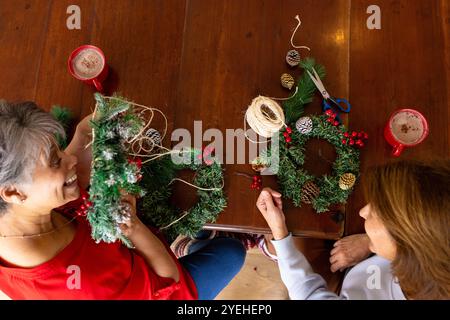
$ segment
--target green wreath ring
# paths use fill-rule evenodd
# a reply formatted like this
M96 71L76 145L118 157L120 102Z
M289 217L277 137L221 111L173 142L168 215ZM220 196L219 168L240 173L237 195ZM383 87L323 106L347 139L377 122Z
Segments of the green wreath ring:
M292 129L289 141L292 143L284 143L285 132L280 132L280 147L279 145L280 158L278 174L278 181L281 187L281 191L286 198L292 199L295 206L300 207L302 202L312 204L313 208L319 213L327 211L331 204L345 203L352 190L354 184L359 174L359 150L358 150L346 143L348 135L344 126L340 125L336 126L328 121L329 116L324 114L319 116L309 116L300 118L296 123L296 128ZM324 139L333 145L336 150L337 156L333 166L332 174L319 177L314 176L301 167L305 164L305 143L312 138Z
M194 236L197 232L201 230L205 223L214 222L226 206L227 202L223 190L223 183L224 179L222 166L214 158L210 158L209 161L203 161L203 151L196 149L189 149L184 150L189 160L184 163L178 164L174 164L170 156L166 156L158 160L150 162L142 168L143 174L143 178L140 184L147 192L138 205L146 222L158 227L169 237L175 238L179 234L190 236ZM172 192L171 184L176 178L178 172L185 169L194 171L195 173L192 183L197 188L198 202L192 207L184 212L169 202Z

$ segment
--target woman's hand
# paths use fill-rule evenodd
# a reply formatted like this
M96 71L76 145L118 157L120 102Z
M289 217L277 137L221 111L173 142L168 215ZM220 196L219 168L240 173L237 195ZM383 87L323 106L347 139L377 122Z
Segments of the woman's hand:
M93 114L91 113L82 119L78 124L76 128L76 129L80 134L84 135L91 136L92 132L92 129L89 122L92 120Z
M347 268L353 266L369 257L371 253L369 248L370 240L367 234L357 234L345 237L335 242L334 247L331 252L330 260L331 266L331 271L335 272L339 270L342 271Z
M127 194L123 194L122 199L122 203L127 207L129 219L119 226L124 235L131 241L134 246L135 251L144 259L149 267L159 276L174 279L177 283L179 280L179 274L178 267L174 259L160 239L158 239L136 215L136 198Z
M285 222L285 218L284 214L282 210L282 205L281 194L269 188L264 188L261 192L257 200L256 205L259 210L267 222L270 229L275 240L280 240L286 237L289 233Z
M132 241L134 235L136 235L143 227L146 228L142 221L137 217L136 206L136 198L133 196L125 193L122 197L122 205L124 209L125 221L121 224L119 226L123 234Z

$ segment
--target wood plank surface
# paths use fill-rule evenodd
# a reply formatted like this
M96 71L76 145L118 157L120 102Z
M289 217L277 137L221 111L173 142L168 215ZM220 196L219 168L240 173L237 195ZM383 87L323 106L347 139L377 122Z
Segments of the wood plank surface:
M349 98L353 109L345 121L351 129L368 131L370 139L362 154L362 170L374 165L391 161L390 150L382 135L382 129L392 111L402 107L413 107L424 113L430 123L430 136L420 146L406 150L401 158L414 158L434 156L449 157L449 131L450 6L448 0L380 0L375 3L381 7L382 30L368 30L366 9L372 2L368 0L263 0L184 0L170 0L76 1L81 9L81 30L68 30L66 26L68 0L48 1L39 0L0 1L0 81L0 98L13 101L34 100L47 110L55 103L70 107L79 120L93 109L93 89L71 77L67 70L67 59L71 51L80 45L89 43L99 46L105 53L111 72L106 84L108 93L116 91L136 102L160 108L169 118L169 133L178 128L185 128L193 133L195 120L201 120L203 132L216 127L225 136L227 129L242 129L244 112L255 96L286 97L291 93L280 86L279 76L288 71L298 78L300 70L289 69L284 60L286 53L291 47L289 41L296 24L294 17L298 14L302 22L294 43L310 46L311 52L301 50L302 57L312 56L327 69L326 87L334 96ZM250 189L251 179L243 174L251 175L250 158L247 153L244 163L226 164L225 189L228 199L228 206L216 223L207 227L246 232L268 232L267 226L254 205L259 192ZM295 209L290 201L285 202L286 219L290 230L297 235L329 239L339 238L345 233L363 232L362 220L357 215L363 203L361 181L346 206L336 206L333 210L342 211L345 221L337 221L333 212L317 215L308 205ZM329 172L335 156L333 148L325 142L311 140L307 145L305 168L317 175ZM196 199L194 189L177 184L173 202L188 208ZM316 95L314 102L305 109L306 114L320 112L320 96ZM275 177L263 177L264 185L278 188ZM161 124L159 119L155 124L158 129ZM164 145L171 146L168 138Z
M398 109L408 107L419 110L428 120L430 131L428 138L421 145L405 150L399 159L414 159L450 156L449 140L449 26L450 15L448 1L427 1L415 0L377 1L382 13L382 21L381 30L368 30L366 26L367 15L364 10L373 2L368 0L352 1L351 24L350 67L350 100L353 106L350 117L350 128L363 129L369 133L370 138L367 146L362 153L362 170L394 160L391 151L383 136L383 129L391 113ZM358 215L358 211L364 204L362 192L363 179L350 198L347 213L346 233L351 234L363 231L363 221Z
M0 42L3 46L0 50L0 65L1 75L0 98L9 101L34 101L38 85L38 72L40 68L42 54L48 26L49 14L51 6L51 2L35 0L33 1L2 1L0 4Z
M223 132L229 128L243 128L243 115L251 100L260 94L275 97L285 97L291 94L281 87L279 80L280 75L285 72L291 72L296 78L301 74L299 70L293 70L288 67L285 61L286 52L291 49L290 42L291 34L296 25L295 15L301 14L302 24L294 42L312 47L311 54L303 49L302 54L314 56L325 66L334 79L327 83L329 90L343 96L348 96L348 69L349 1L257 1L253 0L205 1L190 1L187 10L182 62L177 100L176 127L183 127L193 132L193 121L202 119L203 129L218 128ZM235 173L253 173L248 162L254 159L246 158L247 164L226 164L226 191L228 198L228 207L220 216L217 224L208 227L240 231L267 232L267 225L254 205L259 192L250 189L251 180ZM286 214L289 227L295 234L331 238L339 237L343 231L343 224L334 222L331 214L318 215L306 204L301 208L295 208L286 200ZM316 113L320 111L320 102L318 96L316 101L305 109L305 113ZM276 177L264 177L264 185L271 185L276 188ZM309 167L317 167L317 162L311 161Z

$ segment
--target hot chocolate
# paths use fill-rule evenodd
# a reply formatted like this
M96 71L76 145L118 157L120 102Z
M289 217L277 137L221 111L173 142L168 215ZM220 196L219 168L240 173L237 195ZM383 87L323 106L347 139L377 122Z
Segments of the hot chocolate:
M79 52L72 61L73 72L81 79L90 79L94 78L100 74L104 67L105 62L101 54L95 50L89 48Z
M419 141L422 137L424 133L424 125L421 118L417 115L411 112L404 111L395 115L392 120L390 124L390 128L393 135L399 142L406 145L410 145L414 144Z

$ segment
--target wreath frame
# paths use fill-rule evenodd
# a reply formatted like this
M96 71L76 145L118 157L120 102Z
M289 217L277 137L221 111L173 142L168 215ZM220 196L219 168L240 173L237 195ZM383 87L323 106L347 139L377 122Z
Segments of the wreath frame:
M309 133L303 134L294 129L291 135L292 143L288 145L283 142L283 133L279 131L280 139L279 150L280 154L279 169L277 175L282 194L287 198L291 199L296 207L301 207L302 190L305 183L312 180L320 190L319 195L312 200L312 207L319 213L326 212L331 205L345 202L353 190L353 186L346 190L340 189L339 184L341 176L347 173L352 173L358 179L360 163L359 157L360 153L359 150L347 144L343 144L344 135L347 131L344 125L335 126L327 121L328 116L324 114L322 115L307 115L312 121L312 129ZM302 168L306 160L305 149L305 145L308 140L313 138L322 139L327 141L335 147L337 156L332 168L332 174L318 177L311 174L306 170Z
M188 161L178 164L174 164L170 156L165 156L157 160L144 165L142 168L143 178L140 182L140 186L146 190L146 195L138 201L138 209L144 221L149 224L158 227L168 238L175 239L179 234L194 237L203 227L205 223L215 222L218 216L228 204L223 189L224 176L222 167L218 161L212 157L207 165L201 158L204 154L201 150L192 148L182 150L187 154ZM197 187L214 190L207 190L197 189L198 202L189 209L184 211L168 201L172 194L171 182L176 178L177 173L182 170L190 170L195 172L192 183Z

